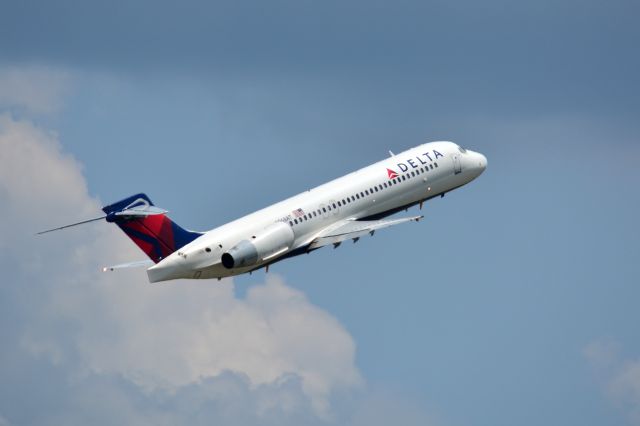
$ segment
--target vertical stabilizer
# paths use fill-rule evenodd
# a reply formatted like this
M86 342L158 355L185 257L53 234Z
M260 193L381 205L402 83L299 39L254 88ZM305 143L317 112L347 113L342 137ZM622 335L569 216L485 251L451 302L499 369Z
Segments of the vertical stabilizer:
M145 194L139 193L107 206L102 209L107 215L106 220L119 226L140 249L145 252L150 259L157 263L169 255L202 235L202 233L185 230L166 216L166 211L155 207L149 198Z

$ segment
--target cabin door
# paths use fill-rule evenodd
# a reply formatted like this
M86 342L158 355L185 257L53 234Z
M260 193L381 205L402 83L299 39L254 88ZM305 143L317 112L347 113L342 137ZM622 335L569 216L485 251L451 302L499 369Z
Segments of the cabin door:
M461 173L461 164L459 154L455 153L453 154L454 174L458 174Z

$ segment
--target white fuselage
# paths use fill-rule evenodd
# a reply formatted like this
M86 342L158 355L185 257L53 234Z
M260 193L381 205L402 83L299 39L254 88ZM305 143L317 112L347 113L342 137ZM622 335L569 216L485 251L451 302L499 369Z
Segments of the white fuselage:
M291 255L305 253L315 238L328 228L346 220L358 220L384 217L402 209L457 188L470 182L482 173L486 167L486 158L481 154L463 149L451 142L431 142L408 150L233 221L207 232L203 235L147 270L151 282L180 278L219 278L242 274L264 266ZM248 266L230 268L223 265L222 256L240 242L261 239L261 233L280 221L285 225L280 232L289 233L290 239L279 251Z

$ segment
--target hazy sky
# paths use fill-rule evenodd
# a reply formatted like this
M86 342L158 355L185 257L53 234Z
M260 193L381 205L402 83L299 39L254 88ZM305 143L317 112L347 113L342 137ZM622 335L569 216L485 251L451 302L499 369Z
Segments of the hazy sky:
M138 2L4 2L0 21L0 290L0 425L122 424L425 425L640 425L640 311L639 248L640 72L638 3L630 1L444 2L382 1ZM488 169L475 183L426 204L424 221L379 232L374 237L277 264L269 272L218 281L179 281L150 286L143 270L102 275L99 267L144 257L113 225L97 224L36 238L35 231L98 215L100 206L143 190L184 227L203 231L366 165L429 140L451 140L488 156Z

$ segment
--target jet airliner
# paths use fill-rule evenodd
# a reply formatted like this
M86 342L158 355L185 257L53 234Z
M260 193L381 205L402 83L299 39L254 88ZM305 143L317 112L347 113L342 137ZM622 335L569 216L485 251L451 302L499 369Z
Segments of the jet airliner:
M176 279L200 279L229 277L265 268L278 261L310 252L327 245L339 246L343 241L358 241L362 236L373 235L377 230L399 224L420 220L423 216L388 218L393 214L432 199L467 184L479 176L487 166L487 157L450 142L443 141L426 143L398 154L390 153L390 157L366 167L206 232L197 232L184 229L167 217L167 211L154 205L145 194L137 194L102 208L104 216L41 232L40 234L102 219L117 224L151 260L109 267L104 270L151 264L147 271L150 283Z

